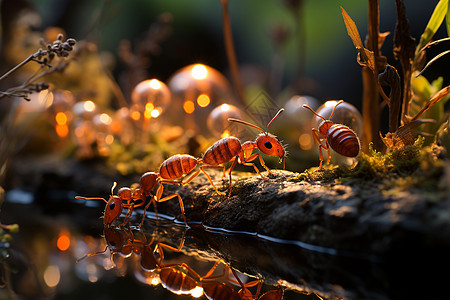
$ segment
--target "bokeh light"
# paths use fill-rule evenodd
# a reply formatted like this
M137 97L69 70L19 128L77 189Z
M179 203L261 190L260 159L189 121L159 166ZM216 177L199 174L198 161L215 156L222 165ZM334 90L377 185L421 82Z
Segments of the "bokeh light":
M209 130L215 137L219 138L231 135L235 136L239 136L244 127L237 124L233 122L229 122L227 118L243 119L243 115L240 109L233 105L227 104L225 103L213 109L209 115L207 119L207 126Z
M48 287L54 288L55 287L59 284L61 277L60 270L58 266L54 265L49 265L45 270L43 275L44 281Z
M206 133L206 119L212 109L224 103L236 104L234 98L229 81L218 70L202 64L192 64L178 70L169 79L167 84L171 92L174 107L168 112L171 123L185 127L187 129L193 129L201 133ZM184 108L183 110L177 109L176 106Z
M155 118L159 116L167 108L171 101L171 96L169 88L162 82L157 79L149 79L143 81L136 85L132 92L131 97L132 101L136 106L136 110L143 114L145 119ZM137 115L133 119L137 120Z

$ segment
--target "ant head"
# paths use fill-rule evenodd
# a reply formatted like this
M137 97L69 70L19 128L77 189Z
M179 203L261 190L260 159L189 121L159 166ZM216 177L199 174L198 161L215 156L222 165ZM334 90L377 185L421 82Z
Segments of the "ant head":
M271 156L276 156L280 157L280 161L282 161L284 166L285 155L286 153L284 148L275 135L270 134L268 130L272 122L278 117L280 113L284 111L283 107L277 113L268 124L265 132L261 127L252 124L241 120L230 118L227 120L229 121L241 123L248 126L258 129L262 131L257 138L256 141L258 149L265 154Z
M285 149L276 136L269 133L262 133L257 137L256 142L257 146L260 151L269 156L277 156L281 159L284 159L285 155Z
M117 253L121 251L126 240L126 235L123 234L123 231L115 228L109 227L105 227L104 230L104 236L109 248L112 253Z
M118 196L116 196L112 195L109 199L106 205L104 213L104 224L105 226L109 226L117 217L119 217L122 212L123 206L123 199Z
M148 195L153 189L156 185L158 181L158 174L154 172L146 172L141 176L140 181L142 193L145 195Z

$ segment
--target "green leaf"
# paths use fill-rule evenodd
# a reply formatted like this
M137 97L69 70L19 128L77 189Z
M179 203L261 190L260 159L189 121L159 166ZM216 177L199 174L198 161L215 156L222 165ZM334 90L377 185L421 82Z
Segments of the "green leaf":
M448 2L447 10L446 19L447 33L450 38L450 2Z
M429 21L422 36L421 36L419 44L416 48L418 52L421 49L431 40L443 21L445 16L448 15L448 0L440 0L438 4L437 4ZM447 18L447 29L449 23Z

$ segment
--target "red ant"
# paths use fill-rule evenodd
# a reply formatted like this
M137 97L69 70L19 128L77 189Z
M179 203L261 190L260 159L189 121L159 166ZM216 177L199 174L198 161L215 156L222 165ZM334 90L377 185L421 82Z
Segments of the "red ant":
M330 147L339 154L348 157L355 157L359 154L360 148L359 140L355 132L347 126L342 124L336 124L330 121L334 113L336 108L344 100L341 100L336 103L328 120L318 114L311 108L304 103L303 107L309 109L315 115L323 120L318 127L318 130L314 128L312 129L313 137L319 144L319 153L320 165L314 172L322 168L323 156L322 149L328 150L327 164L329 164L331 156L330 153ZM319 132L325 140L325 145L322 144L322 140L319 136Z
M165 197L162 197L164 188L163 183L185 185L191 181L194 177L198 175L198 172L190 176L184 182L182 177L190 173L198 164L198 160L193 156L185 154L178 154L168 158L162 163L159 169L159 173L151 172L147 172L142 175L140 179L141 187L141 192L144 197L152 196L151 192L159 182L160 183L155 196L152 197L152 201L147 204L144 209L143 218L139 226L142 226L145 217L145 213L151 202L153 202L156 212L156 207L155 202L163 202L171 199L175 197L178 197L180 207L183 217L185 225L187 226L183 201L181 197L177 192Z
M204 169L209 168L223 168L223 178L228 171L229 173L229 187L231 192L231 186L232 180L231 173L237 163L248 166L252 166L261 177L267 179L261 173L257 167L252 161L258 158L262 166L267 170L269 174L274 175L266 165L260 153L251 154L255 148L259 149L263 153L270 156L278 156L283 164L283 169L285 165L285 150L283 146L276 137L268 132L269 127L272 123L284 109L280 109L268 124L266 131L255 125L239 119L229 118L228 121L240 123L257 129L263 131L258 136L254 142L248 141L242 144L238 138L234 137L228 137L220 139L207 149L203 156L199 161L204 164L192 177L195 177L200 171L204 173L218 194L226 195L216 188L210 176L206 173ZM227 170L224 164L228 162L233 162Z
M76 196L75 199L88 200L103 200L106 204L104 213L103 217L105 226L110 226L114 220L118 218L121 214L124 207L128 209L124 222L120 225L124 225L128 222L134 207L144 206L145 202L135 202L131 189L126 187L123 187L118 190L117 195L113 195L115 187L118 185L115 181L111 189L111 195L108 201L106 199L98 197L89 197Z

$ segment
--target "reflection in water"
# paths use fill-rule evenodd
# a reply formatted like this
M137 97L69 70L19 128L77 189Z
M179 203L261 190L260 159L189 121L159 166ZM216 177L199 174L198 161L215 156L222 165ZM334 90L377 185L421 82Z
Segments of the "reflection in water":
M316 251L314 247L304 247L298 244L288 244L281 241L269 241L253 235L212 231L200 224L191 224L190 229L159 214L159 219L146 218L141 230L131 226L124 229L113 227L100 232L102 221L99 217L102 207L92 208L77 203L65 204L54 202L39 207L28 204L5 202L0 219L5 223L20 223L20 231L14 235L8 248L8 257L2 257L6 272L2 273L2 282L9 281L5 288L0 289L0 299L170 299L174 300L191 299L195 297L215 299L210 290L220 290L236 297L247 295L252 299L279 299L278 293L283 293L283 299L292 300L298 299L311 300L321 297L325 299L397 299L440 296L445 288L446 277L432 271L435 266L444 266L446 253L422 254L421 260L404 254L375 261L366 258ZM141 220L138 213L137 224Z
M239 274L221 259L217 259L207 273L203 277L187 263L191 264L192 260L189 256L182 252L187 230L185 227L182 233L178 247L172 246L160 241L162 232L155 226L151 234L139 230L104 227L104 237L107 244L105 250L90 252L77 261L81 263L96 256L105 254L109 248L110 256L110 264L115 267L120 274L125 274L129 268L137 280L145 284L153 286L160 285L175 295L189 295L194 298L205 297L212 300L221 299L246 299L277 300L282 299L283 293L282 288L261 293L262 279L254 279L245 283L250 277ZM86 273L89 273L88 269L96 266L108 269L109 265L105 266L105 259L97 260L100 264L86 263L85 267ZM166 259L166 254L173 258ZM253 293L249 288L254 288Z

